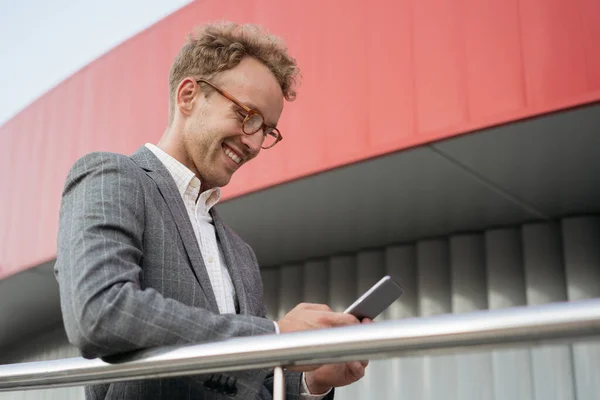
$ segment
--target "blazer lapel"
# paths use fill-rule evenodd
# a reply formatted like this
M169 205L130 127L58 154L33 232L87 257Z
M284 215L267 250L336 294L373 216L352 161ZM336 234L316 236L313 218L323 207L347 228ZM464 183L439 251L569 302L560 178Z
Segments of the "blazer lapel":
M249 310L248 306L247 295L244 283L245 264L243 264L237 255L236 249L233 246L223 223L219 215L213 207L210 211L216 231L218 239L219 239L227 267L231 277L236 292L236 296L238 301L240 314L252 314L252 310Z
M218 307L211 283L186 209L180 194L172 177L166 168L158 158L148 149L143 145L131 158L146 171L149 177L153 179L157 186L170 211L190 261L192 270L205 295L211 310L218 313Z

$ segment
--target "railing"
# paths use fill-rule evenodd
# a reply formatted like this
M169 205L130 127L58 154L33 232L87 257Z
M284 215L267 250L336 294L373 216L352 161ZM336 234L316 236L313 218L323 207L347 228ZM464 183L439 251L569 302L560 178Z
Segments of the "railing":
M600 299L467 313L388 321L378 323L287 334L237 338L197 345L151 349L111 358L106 361L76 358L0 366L0 391L63 387L141 379L178 376L229 371L379 358L386 358L419 352L465 348L476 348L521 343L532 343L600 336ZM283 376L278 368L275 391L281 389Z

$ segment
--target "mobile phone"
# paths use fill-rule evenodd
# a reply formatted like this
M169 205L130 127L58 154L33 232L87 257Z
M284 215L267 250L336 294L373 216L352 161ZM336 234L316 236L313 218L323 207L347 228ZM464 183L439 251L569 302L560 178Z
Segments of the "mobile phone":
M401 286L388 275L387 275L373 286L343 312L351 314L361 320L364 318L374 319L404 293Z

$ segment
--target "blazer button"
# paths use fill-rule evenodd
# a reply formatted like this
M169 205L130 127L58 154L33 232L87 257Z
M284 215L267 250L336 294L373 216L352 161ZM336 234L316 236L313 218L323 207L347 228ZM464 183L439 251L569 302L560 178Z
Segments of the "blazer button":
M227 387L226 382L227 384L228 377L223 375L219 375L216 385L216 390L220 393L221 393L225 394Z
M204 386L206 390L211 391L213 391L217 389L217 382L214 378L216 377L213 375L211 375L209 379L204 382Z
M238 391L237 386L232 386L234 387L228 387L226 392L224 393L230 397L235 397Z
M226 392L225 392L228 396L232 397L235 397L237 393L238 389L236 384L237 380L234 376L231 380L227 379Z

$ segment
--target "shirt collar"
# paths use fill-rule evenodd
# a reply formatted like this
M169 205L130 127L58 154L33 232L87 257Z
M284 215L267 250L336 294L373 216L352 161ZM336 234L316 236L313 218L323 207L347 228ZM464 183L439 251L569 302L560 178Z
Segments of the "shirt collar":
M200 195L201 182L197 176L183 164L167 153L158 147L150 143L146 143L145 146L154 153L167 169L175 182L182 199L185 199L185 194L188 190L193 193L195 199L200 198L206 206L206 212L220 201L221 193L221 189L218 187L205 191Z

